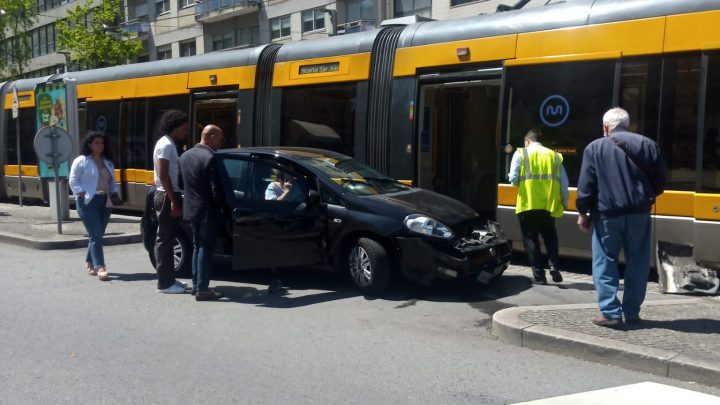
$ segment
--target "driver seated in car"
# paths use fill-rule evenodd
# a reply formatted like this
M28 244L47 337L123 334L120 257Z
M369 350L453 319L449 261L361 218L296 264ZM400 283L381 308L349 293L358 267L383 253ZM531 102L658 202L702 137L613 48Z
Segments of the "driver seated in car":
M276 179L277 180L269 183L265 191L265 200L272 200L293 202L294 201L302 201L302 192L299 185L294 187L295 179L285 173L279 171L273 170Z

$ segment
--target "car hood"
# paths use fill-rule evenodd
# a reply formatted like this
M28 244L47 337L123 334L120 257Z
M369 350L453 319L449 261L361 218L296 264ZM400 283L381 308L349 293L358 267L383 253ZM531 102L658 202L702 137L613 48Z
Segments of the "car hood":
M427 190L419 188L396 193L371 196L366 197L374 200L379 201L404 209L407 215L415 213L429 216L449 226L452 226L465 221L478 217L478 213L467 205L450 197Z

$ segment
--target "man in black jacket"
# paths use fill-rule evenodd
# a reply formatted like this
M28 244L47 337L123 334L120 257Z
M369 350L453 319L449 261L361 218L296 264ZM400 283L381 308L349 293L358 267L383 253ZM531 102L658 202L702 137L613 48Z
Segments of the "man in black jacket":
M665 190L666 174L659 146L649 138L628 131L629 114L621 108L612 108L603 117L604 137L591 142L584 151L580 176L578 183L576 204L579 214L578 227L588 233L592 227L593 278L602 315L593 319L593 323L600 326L615 327L623 323L623 314L627 323L636 323L640 321L640 308L645 297L651 250L651 221L650 212L657 196ZM625 284L622 305L617 297L619 282L618 257L621 247L625 254Z
M180 157L180 166L184 187L183 218L191 222L194 247L192 261L192 271L193 293L197 301L217 300L223 296L220 292L214 291L209 289L211 258L218 232L223 227L222 216L223 198L218 179L213 152L221 146L224 137L223 132L220 128L214 125L208 125L203 128L200 142Z

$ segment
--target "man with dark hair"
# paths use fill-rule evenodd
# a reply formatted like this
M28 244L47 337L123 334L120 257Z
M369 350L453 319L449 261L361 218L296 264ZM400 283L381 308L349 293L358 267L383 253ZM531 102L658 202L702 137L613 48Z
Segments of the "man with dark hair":
M666 179L665 167L658 144L649 138L629 131L629 114L624 109L617 107L607 111L603 117L603 127L604 137L593 141L584 150L577 190L576 206L579 213L578 224L581 231L589 232L592 227L592 271L601 315L591 319L595 325L613 328L623 324L623 314L627 323L634 324L640 322L640 309L645 297L649 271L651 244L651 208L657 198L664 190ZM621 247L624 251L626 266L622 305L617 297L619 282L618 258Z
M155 193L154 198L154 207L156 211L158 220L158 228L155 249L156 268L158 275L157 291L161 293L174 294L185 293L187 287L185 283L175 280L173 244L178 232L179 222L182 212L182 203L179 185L179 164L176 143L183 141L187 137L189 122L186 114L179 110L167 110L160 119L160 128L163 135L156 143L153 153Z
M213 152L221 146L224 138L223 130L214 125L206 125L202 131L200 142L192 148L185 152L180 159L180 167L182 175L185 195L185 202L183 206L183 218L191 223L193 238L192 276L193 286L196 301L213 301L222 298L224 294L209 289L209 284L211 272L211 259L218 231L223 228L223 218L222 214L223 200L216 169Z
M512 159L510 171L508 175L510 182L518 187L516 211L520 225L524 244L533 272L533 280L535 284L546 285L547 281L540 247L539 236L542 236L547 251L550 273L554 282L558 283L563 281L558 265L559 250L555 219L562 216L568 200L568 180L566 172L562 164L563 158L561 154L543 146L538 140L541 131L531 129L524 138L524 148L518 148Z

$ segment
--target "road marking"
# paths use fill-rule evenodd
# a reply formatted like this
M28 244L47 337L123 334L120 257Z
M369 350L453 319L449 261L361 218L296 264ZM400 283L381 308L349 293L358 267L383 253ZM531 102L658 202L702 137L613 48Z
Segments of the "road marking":
M630 404L637 405L649 404L656 405L673 405L682 404L705 405L720 405L720 397L689 390L652 382L641 383L585 392L514 404L541 405L580 405Z

